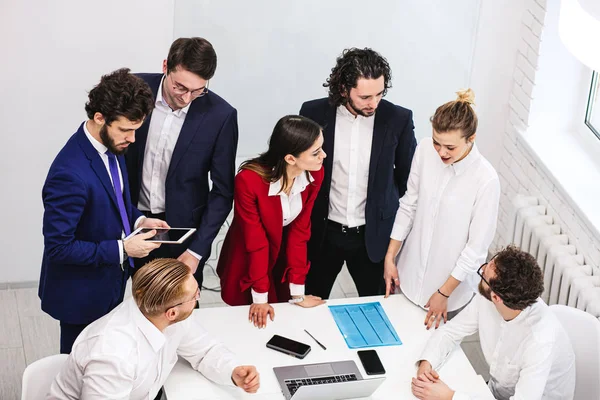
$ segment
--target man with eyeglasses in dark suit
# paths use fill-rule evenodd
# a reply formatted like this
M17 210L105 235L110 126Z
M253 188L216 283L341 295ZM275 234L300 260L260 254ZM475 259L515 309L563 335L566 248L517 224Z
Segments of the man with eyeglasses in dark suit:
M153 113L137 131L137 141L131 145L126 156L132 200L146 216L159 217L167 222L172 227L196 227L196 231L189 241L181 245L166 245L152 252L147 258L136 261L136 269L152 259L163 257L175 258L188 265L201 287L203 265L210 255L212 243L232 208L233 198L233 184L238 136L237 111L223 99L207 88L217 66L217 57L212 44L203 38L194 37L176 39L171 46L167 59L163 61L161 74L138 74L152 89L155 101ZM209 188L209 176L213 187Z

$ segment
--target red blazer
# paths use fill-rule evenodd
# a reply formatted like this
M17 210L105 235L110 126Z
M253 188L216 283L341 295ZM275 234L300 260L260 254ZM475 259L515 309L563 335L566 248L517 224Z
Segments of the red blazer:
M269 301L272 301L272 272L281 250L285 251L286 259L282 281L297 284L304 284L310 265L307 259L307 243L310 238L311 228L311 215L314 203L324 177L324 171L322 167L320 171L310 172L314 180L301 194L303 203L302 211L288 226L287 240L282 249L283 229L283 217L280 196L268 196L270 184L253 171L244 169L236 175L234 186L234 216L221 250L217 267L217 272L221 280L221 298L229 305L244 305L252 303L250 288L259 293L270 292Z

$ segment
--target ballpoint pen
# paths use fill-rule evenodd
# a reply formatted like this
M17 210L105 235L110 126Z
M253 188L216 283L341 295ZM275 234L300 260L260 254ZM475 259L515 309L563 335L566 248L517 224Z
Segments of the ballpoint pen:
M321 343L311 334L305 329L304 330L318 345L324 350L326 350L326 347Z

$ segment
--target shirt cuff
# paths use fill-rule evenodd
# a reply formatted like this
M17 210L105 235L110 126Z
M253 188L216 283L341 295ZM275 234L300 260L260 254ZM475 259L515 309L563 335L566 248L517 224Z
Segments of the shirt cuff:
M458 280L458 281L462 282L467 278L468 274L468 273L463 270L463 269L459 267L455 267L451 274L451 276Z
M139 218L135 221L134 226L134 230L137 229L143 220L147 218L146 217L142 215L143 216L137 217Z
M124 261L123 256L124 256L123 251L123 242L122 240L118 240L119 256L120 264L123 264Z
M289 285L290 293L291 296L304 296L305 292L305 285L302 285L290 283Z
M410 231L411 227L410 221L406 221L404 224L401 220L404 216L397 216L390 235L390 238L399 241L404 241L408 235Z
M193 251L189 249L187 249L187 253L188 252L200 261L202 258L203 257Z
M260 293L254 291L254 289L251 289L252 298L254 304L264 304L268 303L268 292Z

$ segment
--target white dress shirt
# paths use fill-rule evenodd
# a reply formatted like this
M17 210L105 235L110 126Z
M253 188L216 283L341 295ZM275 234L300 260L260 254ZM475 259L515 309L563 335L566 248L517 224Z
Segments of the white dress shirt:
M343 104L337 108L336 118L331 184L329 196L329 211L328 218L333 221L351 227L361 226L365 224L365 211L367 196L368 182L374 123L375 116L366 117L358 115L354 116Z
M281 179L276 182L270 183L268 196L280 196L283 219L283 226L287 226L299 215L303 208L302 193L308 185L315 180L309 172L309 178L303 173L295 178L291 188L289 196L283 191L281 191ZM258 304L263 304L268 302L268 292L262 293L256 292L251 288L253 303ZM289 283L291 296L300 296L304 295L304 291L305 285L300 285Z
M114 184L110 170L109 163L108 155L107 154L108 148L103 144L94 138L90 133L87 128L87 120L83 124L83 129L86 136L92 145L97 151L105 166L110 180L114 188ZM123 263L123 240L118 240L120 263ZM124 189L123 185L123 181L122 174L119 163L117 160L117 167L119 175L120 185L122 194ZM145 217L141 216L135 221L134 228L136 228L139 224ZM121 237L124 238L126 233L123 230Z
M200 324L197 315L193 314L187 319L169 326L161 333L140 311L133 298L129 298L110 313L89 325L76 339L71 353L51 386L48 399L104 399L129 399L133 400L154 399L180 356L190 362L191 366L213 382L224 385L233 385L231 377L233 369L238 365L232 353L223 345L209 336Z
M477 279L476 271L485 260L496 229L500 190L499 180L496 172L489 162L480 154L475 144L468 155L459 162L449 165L443 163L435 149L431 138L425 138L418 145L413 159L405 195L401 198L391 235L392 239L404 241L397 263L401 290L412 302L424 307L430 298L446 281L450 275L462 282L448 298L448 311L454 311L464 306L471 298L475 289L472 284Z
M159 86L149 126L143 164L141 186L138 208L144 211L149 211L154 214L165 212L165 182L174 149L191 103L182 109L172 110L162 95L164 76Z
M521 312L517 317L510 321L505 321L491 302L478 294L469 305L452 320L434 332L427 343L420 359L429 361L436 371L465 336L479 332L480 342L485 359L490 366L490 376L489 387L496 399L507 400L566 400L573 399L576 374L574 353L568 336L561 324L548 307L541 299ZM463 392L456 392L452 400L463 400L477 398Z
M182 109L172 110L161 94L165 79L164 75L159 86L149 126L143 164L138 208L143 211L149 211L154 214L165 212L165 183L171 160L175 147L191 103ZM189 249L187 251L199 260L203 257Z

